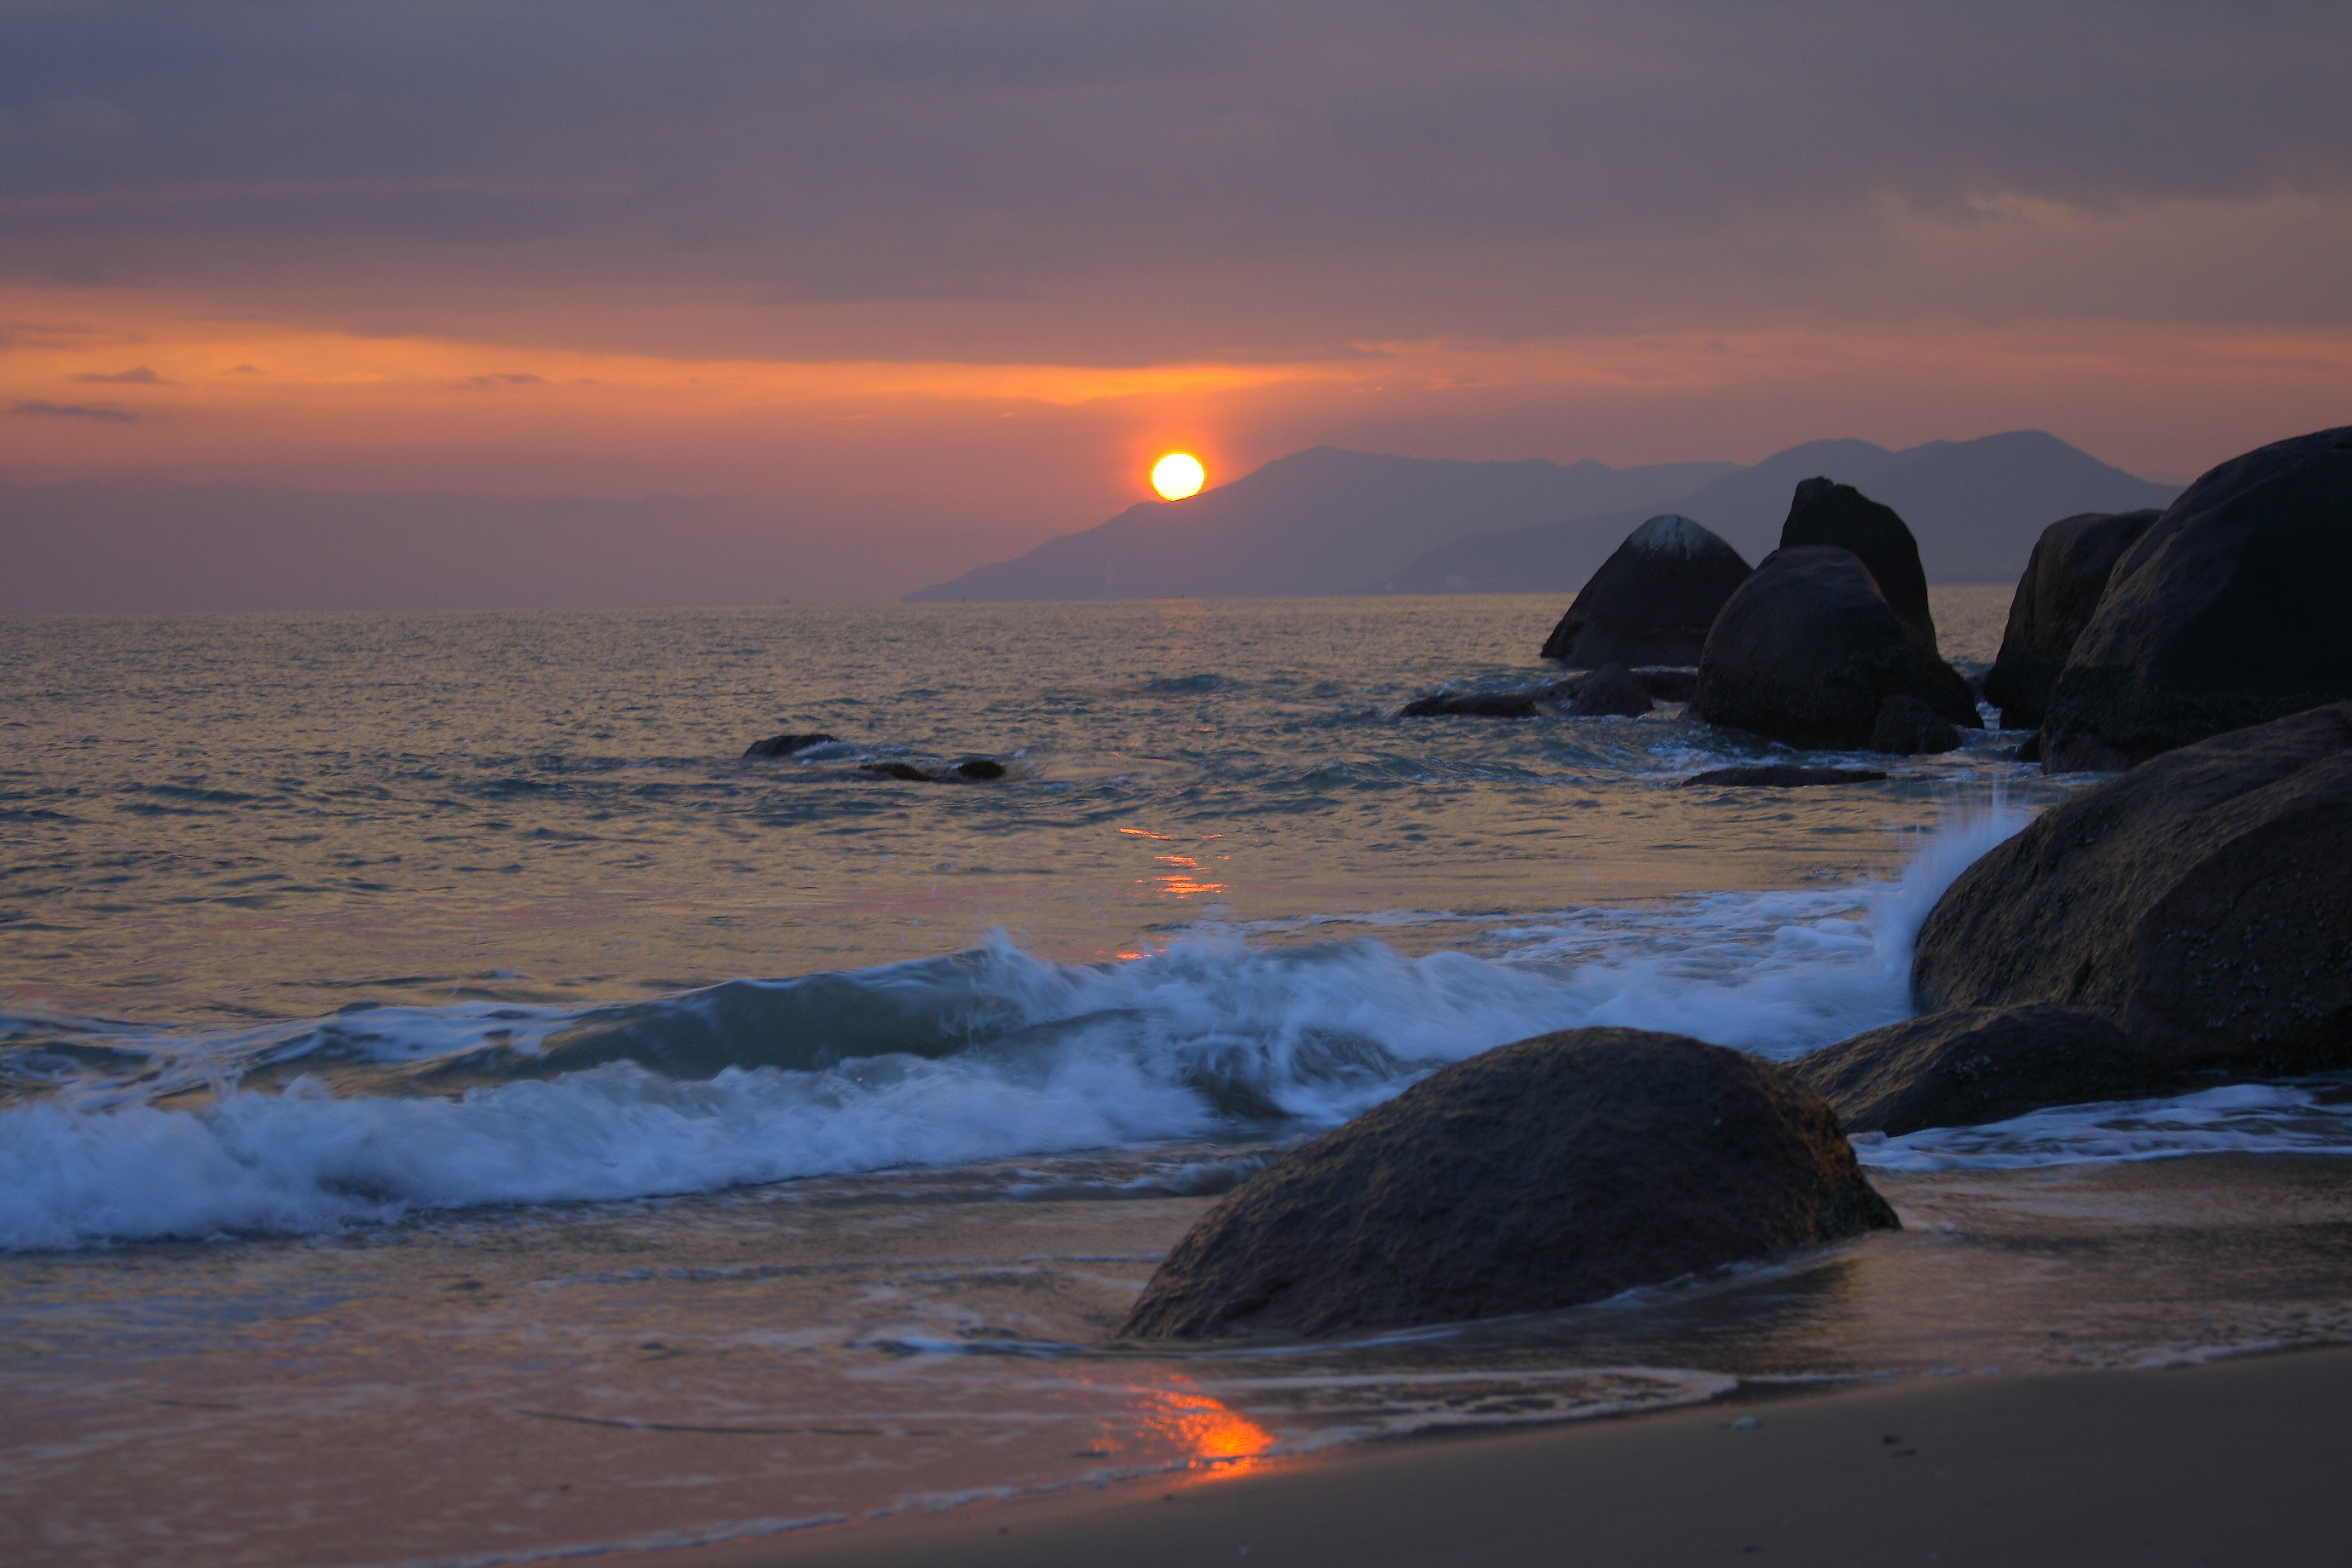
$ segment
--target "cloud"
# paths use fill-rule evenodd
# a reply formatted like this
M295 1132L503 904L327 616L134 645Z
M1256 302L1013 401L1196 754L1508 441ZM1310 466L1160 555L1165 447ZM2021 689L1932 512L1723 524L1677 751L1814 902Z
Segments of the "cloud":
M545 378L537 374L525 373L476 374L464 384L474 388L488 389L504 386L543 385L550 384Z
M1895 209L1979 224L1985 197L2016 196L2078 210L2352 191L2352 7L2160 1L1948 7L1861 3L1385 6L1013 0L981 10L916 4L656 7L566 3L313 11L150 5L40 11L16 21L0 102L76 79L93 101L139 103L142 135L26 148L0 198L0 228L33 269L96 237L116 241L152 273L247 268L278 279L310 270L309 247L344 240L351 293L429 289L460 247L544 247L530 265L604 280L722 280L786 310L856 302L1063 308L1076 291L1192 276L1245 304L1259 276L1315 267L1331 300L1377 312L1428 293L1436 270L1457 297L1491 291L1484 252L1549 250L1559 273L1604 252L1629 270L1683 279L1801 278L1851 258Z
M172 385L177 384L160 375L150 367L142 365L115 373L81 373L67 378L78 383Z
M13 416L51 418L81 419L122 423L136 421L140 416L131 411L111 405L65 405L36 400L18 401L8 410Z

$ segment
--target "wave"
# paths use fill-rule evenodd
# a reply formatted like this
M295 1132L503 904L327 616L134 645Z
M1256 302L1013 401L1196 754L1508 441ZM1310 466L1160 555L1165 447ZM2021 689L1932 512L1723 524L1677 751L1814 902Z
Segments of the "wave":
M353 1005L328 1016L237 1031L175 1030L63 1018L0 1018L0 1065L31 1091L0 1112L0 1249L56 1248L121 1239L313 1230L463 1205L643 1197L815 1175L1337 1125L1440 1067L1513 1039L1585 1024L1654 1027L1783 1058L1907 1015L1910 944L1921 920L1958 870L2027 819L2000 806L1923 838L1897 880L1809 893L1710 894L1637 910L1591 909L1482 931L1491 956L1453 950L1408 958L1377 939L1263 946L1241 930L1208 930L1126 962L1078 966L1033 956L1001 934L953 956L780 980L741 980L646 1002L574 1008L470 1003L437 1007Z

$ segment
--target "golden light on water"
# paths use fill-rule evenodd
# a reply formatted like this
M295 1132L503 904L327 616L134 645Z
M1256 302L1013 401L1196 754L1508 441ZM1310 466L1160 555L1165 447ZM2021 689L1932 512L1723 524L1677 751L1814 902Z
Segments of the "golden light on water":
M1191 496L1201 490L1205 479L1205 470L1200 460L1188 453L1175 452L1161 457L1153 467L1150 477L1153 487L1162 499L1172 500Z

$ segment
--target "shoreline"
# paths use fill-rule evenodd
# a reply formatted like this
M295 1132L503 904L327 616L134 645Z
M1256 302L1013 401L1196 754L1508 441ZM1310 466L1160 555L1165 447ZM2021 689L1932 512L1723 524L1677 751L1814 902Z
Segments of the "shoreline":
M1226 1561L1326 1564L1784 1562L2124 1565L2323 1562L2342 1546L2336 1496L2352 1396L2352 1348L2323 1348L2158 1369L2037 1375L1912 1377L1824 1391L1752 1391L1694 1407L1504 1432L1451 1432L1377 1443L1250 1473L1136 1482L751 1541L598 1556L614 1568L884 1568L899 1563L1128 1565Z

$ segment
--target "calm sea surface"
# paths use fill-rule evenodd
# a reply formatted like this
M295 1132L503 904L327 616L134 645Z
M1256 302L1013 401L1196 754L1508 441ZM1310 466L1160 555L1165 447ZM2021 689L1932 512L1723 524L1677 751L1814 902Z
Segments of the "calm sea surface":
M0 619L0 1548L13 1562L519 1562L590 1545L718 1540L1137 1476L1182 1485L1367 1436L1683 1403L1764 1380L2128 1365L2339 1339L2352 1323L2350 1116L2329 1084L2255 1086L1862 1144L1906 1231L1570 1313L1280 1354L1143 1353L1111 1336L1154 1261L1215 1195L1280 1152L1454 1060L1525 1035L1591 1022L1661 1027L1783 1058L1906 1016L1910 936L1951 876L2084 779L2043 779L1990 732L1947 757L1888 760L1885 784L1789 792L1681 787L1699 770L1787 752L1664 710L1642 720L1398 719L1423 691L1535 684L1555 599L1465 597L460 615ZM2007 590L1952 589L1935 604L1947 656L1980 668L1997 646ZM946 770L972 756L1004 763L992 782L907 782L870 764ZM790 760L742 759L747 743L784 730L839 737Z

